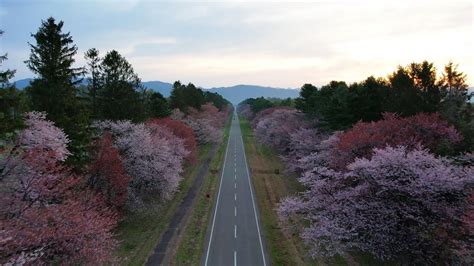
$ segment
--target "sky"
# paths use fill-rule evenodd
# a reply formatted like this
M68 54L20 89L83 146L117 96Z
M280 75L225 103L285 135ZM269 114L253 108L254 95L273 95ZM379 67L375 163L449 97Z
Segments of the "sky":
M76 66L85 66L84 51L95 46L102 55L113 49L119 51L130 62L141 79L145 81L151 80L192 82L205 88L249 84L288 88L299 88L305 83L322 85L332 80L343 80L349 83L360 81L371 75L384 77L395 70L397 66L427 60L434 63L440 72L450 60L459 65L459 69L468 75L468 83L472 86L474 82L473 46L474 32L473 1L302 1L298 2L264 1L180 1L122 0L118 1L64 0L47 1L43 0L0 0L0 28L6 32L0 39L0 54L8 53L9 60L2 64L2 69L8 68L17 70L14 80L35 76L23 64L29 55L28 42L35 43L30 34L37 31L42 20L50 16L64 21L64 31L70 32L77 47Z

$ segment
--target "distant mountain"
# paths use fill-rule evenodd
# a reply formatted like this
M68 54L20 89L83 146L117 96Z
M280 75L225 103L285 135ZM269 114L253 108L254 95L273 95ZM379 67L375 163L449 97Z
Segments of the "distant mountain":
M248 98L263 97L286 98L294 98L299 96L299 89L287 89L250 85L237 85L230 87L218 87L209 89L203 88L206 90L217 93L221 95L232 103L237 104ZM170 83L159 81L147 81L142 83L147 88L160 93L165 97L169 97L172 89L172 84ZM28 78L15 81L14 84L19 89L23 89L27 87L33 79ZM87 85L87 80L84 78L80 84Z
M295 98L299 96L299 89L287 89L268 87L252 85L235 85L237 86L227 87L211 88L210 91L215 92L221 95L232 103L237 104L248 98L262 97L283 98Z
M173 84L159 81L148 81L146 82L141 83L147 88L160 93L164 96L167 97L169 97L172 89Z
M208 89L204 88L206 90L217 93L221 95L232 103L237 104L244 100L248 98L263 97L286 98L294 98L299 96L299 90L293 89L288 89L276 88L252 85L238 85L230 87L220 87ZM172 84L164 82L158 81L149 81L147 82L143 82L143 85L148 88L161 93L164 97L169 97L172 89Z
M25 79L21 79L14 82L13 84L16 88L21 90L27 87L33 79L29 78Z

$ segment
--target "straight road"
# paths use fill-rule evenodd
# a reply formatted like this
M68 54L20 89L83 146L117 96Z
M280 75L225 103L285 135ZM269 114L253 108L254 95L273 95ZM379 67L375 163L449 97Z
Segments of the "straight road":
M232 120L219 189L215 207L208 235L208 240L203 259L204 266L213 265L267 265L268 262L265 254L258 217L258 213L249 174L238 116L234 114Z

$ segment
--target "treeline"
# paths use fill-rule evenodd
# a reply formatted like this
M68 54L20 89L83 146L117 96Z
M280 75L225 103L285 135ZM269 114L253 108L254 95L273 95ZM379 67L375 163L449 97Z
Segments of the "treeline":
M286 106L278 106L277 102L266 99L249 99L240 104L238 110L240 114L250 120L256 137L259 142L275 149L285 161L288 173L296 174L305 191L282 200L277 208L283 227L292 233L298 233L309 249L309 255L314 258L329 258L350 253L357 258L359 253L367 253L382 261L406 264L472 264L473 251L470 247L470 236L474 229L472 222L474 201L473 191L474 159L472 142L473 136L473 110L468 97L465 76L449 62L441 79L437 79L433 64L424 62L420 64L414 63L405 68L400 67L386 79L370 77L363 82L349 85L343 82L333 82L319 89L309 84L304 85L298 98Z
M185 166L196 164L199 146L222 141L223 128L233 107L218 94L205 92L192 84L184 85L175 81L171 97L167 100L161 94L145 89L130 63L114 49L101 58L96 48L86 51L87 67L74 69L73 64L77 49L70 34L62 32L63 22L56 23L55 18L48 18L32 36L36 43L30 43L31 53L27 65L37 76L26 90L18 90L8 82L14 75L13 69L0 72L1 83L0 98L1 135L0 158L0 239L0 263L13 264L63 264L73 262L79 264L115 264L114 250L119 243L114 233L119 222L127 215L163 204L174 195L180 183ZM3 55L0 60L6 60L7 56ZM87 82L80 82L83 77Z
M71 34L62 32L63 24L62 20L58 23L51 17L42 23L38 31L31 35L36 43L28 43L31 50L29 59L25 61L28 68L37 76L25 90L21 92L8 82L14 75L14 71L10 70L2 71L0 98L0 107L2 122L0 128L0 136L7 137L17 129L21 129L23 120L21 114L32 110L46 112L47 118L53 121L67 133L72 140L68 147L75 153L69 160L74 164L80 164L88 161L85 147L90 141L91 132L89 126L93 120L130 120L136 122L142 122L154 117L165 117L170 115L172 110L176 108L186 112L186 106L190 106L199 110L201 105L211 101L219 110L224 110L229 103L217 93L205 92L192 84L184 85L177 81L173 86L173 94L168 100L159 93L143 87L140 79L129 62L118 52L114 50L108 52L102 57L97 49L92 48L87 51L84 56L87 61L87 66L78 68L73 67L78 48L73 42ZM2 61L7 59L5 54Z

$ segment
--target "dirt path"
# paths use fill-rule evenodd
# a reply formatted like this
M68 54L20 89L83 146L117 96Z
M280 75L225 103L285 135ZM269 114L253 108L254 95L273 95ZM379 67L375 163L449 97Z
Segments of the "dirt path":
M180 205L179 205L168 226L154 250L152 255L148 259L146 265L160 265L166 261L170 251L174 250L174 246L178 237L181 232L182 226L181 226L187 215L189 210L196 198L196 196L199 192L204 179L208 172L210 164L215 155L219 145L214 145L211 149L205 161L203 162L194 178L194 181L187 194L184 198Z

